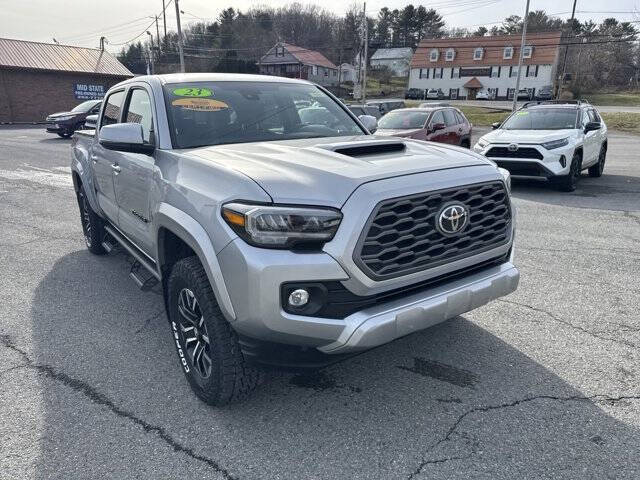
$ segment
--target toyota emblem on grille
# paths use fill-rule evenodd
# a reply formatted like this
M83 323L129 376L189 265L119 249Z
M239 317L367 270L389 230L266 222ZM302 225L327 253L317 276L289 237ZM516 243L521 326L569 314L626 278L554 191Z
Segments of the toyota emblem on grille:
M508 151L513 152L517 151L519 147L519 145L515 143L512 143L507 146Z
M457 203L455 204L451 204L443 208L437 217L437 227L440 232L446 235L452 235L461 232L467 225L469 218L469 213L467 207L461 204Z

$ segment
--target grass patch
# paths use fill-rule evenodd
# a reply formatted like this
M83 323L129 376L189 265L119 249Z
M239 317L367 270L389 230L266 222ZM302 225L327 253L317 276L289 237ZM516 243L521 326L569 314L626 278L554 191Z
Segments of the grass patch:
M640 93L632 93L629 92L625 93L587 93L582 96L594 105L599 106L640 106Z
M601 113L602 116L608 128L638 135L640 135L640 113L618 112L612 113Z

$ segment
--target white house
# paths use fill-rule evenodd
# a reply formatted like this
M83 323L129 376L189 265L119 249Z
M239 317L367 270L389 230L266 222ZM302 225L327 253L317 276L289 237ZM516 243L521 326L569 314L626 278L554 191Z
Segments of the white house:
M409 66L411 62L413 52L412 48L391 48L379 49L374 53L370 59L370 64L372 69L383 66L386 66L390 68L394 76L401 77L405 77L409 75Z
M422 40L412 58L409 82L409 88L429 89L433 88L442 90L447 98L466 98L473 99L479 91L485 90L493 95L497 99L509 99L513 97L518 69L518 61L520 53L521 36L517 35L427 39ZM561 32L541 32L527 35L527 41L523 51L523 65L520 77L520 88L529 90L531 97L535 96L535 91L541 87L554 84L560 51Z
M356 82L358 77L356 68L354 65L347 63L342 63L339 67L339 77L341 82Z

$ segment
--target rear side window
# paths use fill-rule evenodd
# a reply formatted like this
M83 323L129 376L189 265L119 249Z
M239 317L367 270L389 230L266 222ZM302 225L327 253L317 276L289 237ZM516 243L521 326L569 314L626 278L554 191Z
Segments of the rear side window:
M101 127L107 125L115 124L120 122L120 116L124 95L124 91L119 91L113 93L108 96L105 102L105 106L102 117L100 125Z
M458 122L453 110L448 109L443 111L444 116L446 125L448 126L452 126L457 124Z
M362 108L358 107L351 107L350 109L356 116L363 115L363 113Z
M466 119L465 118L460 112L456 111L454 111L454 113L457 119L459 124L463 124L466 123Z
M149 95L145 90L138 88L131 91L125 118L127 123L137 123L142 125L143 131L143 140L147 143L152 143L153 119L151 104Z

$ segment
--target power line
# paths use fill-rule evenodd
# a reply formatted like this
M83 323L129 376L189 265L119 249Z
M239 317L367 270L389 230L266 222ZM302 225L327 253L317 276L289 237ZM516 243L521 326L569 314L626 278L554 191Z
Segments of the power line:
M134 41L144 34L147 30L153 26L155 22L155 18L152 22L137 35L131 39L125 42L121 43L110 43L111 46L121 46L125 45ZM169 0L161 11L155 16L162 14L166 11L166 9L173 1L174 0Z

